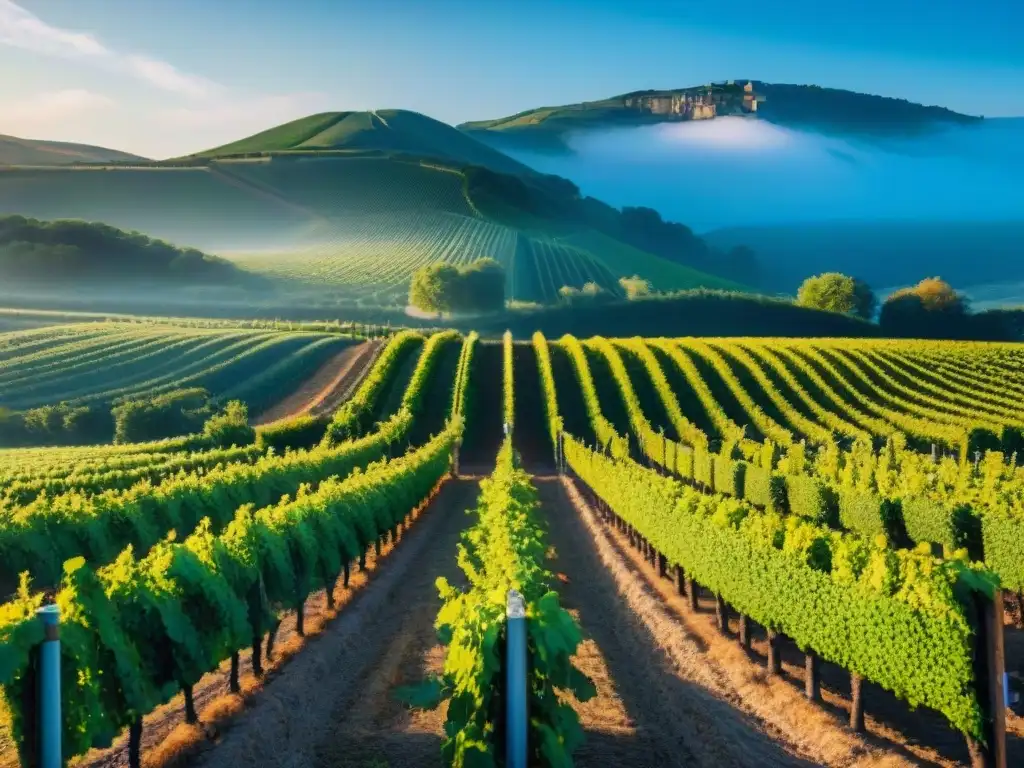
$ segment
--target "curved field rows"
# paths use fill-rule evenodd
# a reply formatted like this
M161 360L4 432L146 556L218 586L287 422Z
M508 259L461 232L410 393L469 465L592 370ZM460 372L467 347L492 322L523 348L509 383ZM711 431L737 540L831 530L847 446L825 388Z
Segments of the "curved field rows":
M337 335L319 333L223 330L112 324L77 326L75 330L59 337L60 342L46 346L32 343L30 334L0 362L0 398L9 409L28 409L56 402L109 402L118 398L150 396L179 388L199 386L208 388L213 396L239 397L262 407L286 393L292 379L305 377L329 356L349 343ZM51 338L45 328L38 336L47 341Z
M478 218L423 208L400 215L393 213L341 213L312 236L314 243L288 252L229 256L250 268L305 282L343 286L349 291L371 290L399 295L405 292L410 276L417 268L437 261L464 264L483 257L495 258L511 271L516 247L517 233L513 230Z
M253 423L257 425L265 425L307 414L315 415L328 412L338 406L345 395L366 376L381 345L381 341L370 341L348 347L339 352L322 365L314 374L301 383L300 387L264 411Z

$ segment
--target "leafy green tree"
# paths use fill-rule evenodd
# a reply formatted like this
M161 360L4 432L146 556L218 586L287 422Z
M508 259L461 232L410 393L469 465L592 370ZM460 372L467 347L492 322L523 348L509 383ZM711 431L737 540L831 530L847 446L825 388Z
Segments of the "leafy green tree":
M869 320L874 312L876 300L869 286L864 282L838 272L829 272L807 278L800 286L797 296L797 305L843 314L852 314Z
M445 262L433 264L421 268L414 273L410 286L409 299L410 305L429 312L448 313L454 312L475 313L500 311L504 307L505 293L505 269L494 259L482 258L461 269Z
M915 286L898 290L888 297L881 308L880 325L888 333L899 336L910 336L928 338L954 338L969 334L969 306L965 297L958 293L946 282L937 277L923 279Z
M441 313L453 311L453 289L459 277L459 271L457 267L447 263L435 263L418 269L413 275L410 287L409 304L424 311Z

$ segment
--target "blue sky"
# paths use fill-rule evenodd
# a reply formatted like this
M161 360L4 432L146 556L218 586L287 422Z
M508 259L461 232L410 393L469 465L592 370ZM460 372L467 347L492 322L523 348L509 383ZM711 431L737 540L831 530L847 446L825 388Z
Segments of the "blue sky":
M633 1L577 0L285 0L0 0L0 133L99 144L154 157L166 157L206 148L315 111L399 107L414 109L450 123L499 116L542 105L581 101L644 88L685 86L730 77L817 84L905 98L987 116L1024 115L1024 3L1020 0L745 0Z

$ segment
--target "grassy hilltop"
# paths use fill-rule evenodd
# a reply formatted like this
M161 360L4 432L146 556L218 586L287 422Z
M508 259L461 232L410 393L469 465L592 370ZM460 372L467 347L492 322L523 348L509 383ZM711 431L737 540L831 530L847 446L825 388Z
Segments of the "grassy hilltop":
M134 162L148 162L145 158L119 151L105 148L73 143L33 140L4 135L0 135L0 166L27 165L69 165L77 163Z

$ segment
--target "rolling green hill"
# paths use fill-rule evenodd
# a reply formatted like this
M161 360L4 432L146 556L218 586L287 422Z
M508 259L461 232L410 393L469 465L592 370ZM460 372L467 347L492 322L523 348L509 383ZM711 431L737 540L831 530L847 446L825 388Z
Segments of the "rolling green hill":
M542 107L501 118L468 122L457 127L464 133L497 148L561 153L570 151L566 138L571 132L677 121L686 118L665 112L674 98L710 99L715 102L718 115L745 114L742 86L747 80L738 80L723 84L694 86L676 89L638 91L601 100L567 105ZM757 118L782 125L811 128L831 133L885 136L890 135L912 135L951 123L960 124L981 120L940 107L922 105L905 100L810 85L775 84L749 80L759 98L756 110Z
M146 161L145 158L111 149L81 144L26 139L10 136L0 135L0 166L23 165L68 165L76 163L130 162Z
M553 302L562 286L580 288L590 280L619 295L618 278L641 275L660 291L705 288L744 290L741 283L641 249L624 237L621 212L582 196L571 182L540 174L444 124L410 111L324 113L288 123L244 140L186 158L140 167L0 168L0 212L49 219L79 218L131 229L228 258L244 268L275 277L280 290L297 302L313 294L378 306L403 305L409 279L414 269L438 259L461 265L489 255L504 264L508 278L508 297L517 301Z
M415 112L391 109L365 112L332 112L313 115L278 126L233 143L190 156L194 158L219 158L242 155L281 153L382 153L388 156L403 155L452 161L464 165L479 165L500 172L518 174L533 173L528 167L436 120Z

